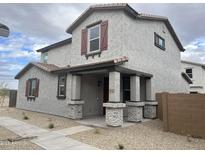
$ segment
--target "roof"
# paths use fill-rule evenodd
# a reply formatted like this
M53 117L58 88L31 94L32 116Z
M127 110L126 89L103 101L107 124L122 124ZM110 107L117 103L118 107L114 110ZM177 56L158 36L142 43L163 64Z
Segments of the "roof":
M196 65L200 66L205 69L205 64L195 62L189 61L187 61L181 60L182 63L184 63Z
M68 44L72 42L72 38L68 38L68 39L63 40L59 42L52 44L43 48L37 50L37 52L43 52L41 53L46 52L52 49L62 46L66 44Z
M59 67L53 64L48 64L37 62L32 62L28 64L15 76L15 79L19 79L23 74L24 76L24 72L25 74L31 67L35 66L47 72L50 72L59 68Z
M193 83L191 79L190 78L186 73L182 72L181 74L184 79L190 84L192 84Z
M71 66L61 67L57 69L52 71L53 72L57 73L64 72L68 72L83 71L94 69L98 69L106 67L114 66L123 64L123 63L128 61L128 58L124 56L124 57L117 58L109 60L97 62L91 63L80 65Z
M125 3L115 3L113 4L102 4L92 5L79 16L67 29L66 32L72 34L72 32L75 28L76 27L83 21L92 13L97 10L122 10L126 12L128 14L134 17L138 14L134 9L127 4Z
M132 17L137 19L148 20L161 21L165 23L167 27L174 39L178 47L181 51L185 51L185 50L182 45L179 39L169 21L167 17L160 16L148 14L140 14L137 12L131 7L128 4L124 3L116 3L112 4L103 4L93 5L91 6L80 15L67 29L66 32L72 34L72 31L82 22L93 12L97 10L122 10L126 13Z

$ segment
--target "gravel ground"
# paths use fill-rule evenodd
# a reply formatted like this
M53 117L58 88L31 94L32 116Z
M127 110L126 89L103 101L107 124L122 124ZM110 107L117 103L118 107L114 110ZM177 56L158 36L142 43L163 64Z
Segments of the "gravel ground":
M48 126L51 120L54 125L54 127L52 130L59 130L65 128L71 127L79 125L78 123L73 120L71 120L67 118L51 115L40 113L23 110L18 109L14 108L4 107L0 107L0 117L5 116L6 116L23 121L27 123L35 125L45 129L51 130L48 128ZM25 114L29 119L27 120L23 120L23 111Z
M104 149L117 149L119 144L123 145L125 150L126 149L139 149L143 150L150 149L154 149L158 150L162 149L166 150L176 149L180 150L181 149L205 149L205 140L203 139L190 138L191 141L189 142L186 136L177 135L172 133L167 132L163 132L162 127L162 122L159 120L152 120L150 121L136 124L133 126L128 127L124 128L110 128L106 129L98 128L94 130L90 131L83 132L69 136L71 137L85 143L96 146L97 148Z
M32 143L28 140L24 140L13 142L5 141L9 138L13 138L11 139L18 137L19 137L19 136L8 130L2 127L0 127L0 150L42 150L42 148Z

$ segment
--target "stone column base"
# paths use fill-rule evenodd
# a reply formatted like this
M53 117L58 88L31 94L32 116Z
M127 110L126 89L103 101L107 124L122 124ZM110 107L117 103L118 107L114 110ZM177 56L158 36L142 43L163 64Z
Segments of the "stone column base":
M83 112L82 114L83 110L83 107L84 101L70 101L68 105L68 111L69 109L68 113L69 111L68 116L68 117L72 119L82 119L83 117Z
M144 111L144 118L146 118L153 119L157 117L157 108L158 102L154 101L147 101L145 102Z
M118 126L122 126L123 122L123 109L126 105L123 103L105 103L104 102L103 107L106 107L106 123L108 126L112 126L116 127Z
M135 122L141 122L143 117L143 110L144 102L129 102L131 101L127 102L126 103L128 111L128 121Z

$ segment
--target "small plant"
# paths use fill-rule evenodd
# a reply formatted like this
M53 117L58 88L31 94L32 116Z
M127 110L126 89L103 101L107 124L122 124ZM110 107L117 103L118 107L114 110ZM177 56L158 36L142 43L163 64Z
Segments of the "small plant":
M54 124L53 123L49 123L48 127L49 129L53 129L54 128Z
M100 134L100 131L97 127L94 132L96 134Z
M123 150L124 149L124 145L122 144L118 144L118 148L119 150Z
M30 118L27 116L26 115L24 112L22 113L23 117L24 120L28 120Z
M54 127L54 123L53 123L51 118L48 118L49 125L48 126L49 129L53 129Z

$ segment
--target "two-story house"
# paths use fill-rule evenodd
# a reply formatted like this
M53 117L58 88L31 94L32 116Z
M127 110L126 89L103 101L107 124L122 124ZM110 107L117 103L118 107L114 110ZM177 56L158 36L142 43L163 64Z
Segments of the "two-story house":
M182 72L185 72L189 77L192 81L192 84L190 84L190 93L205 93L205 64L198 63L189 61L181 61L182 65Z
M124 116L127 116L126 105L126 101L133 104L139 102L155 101L155 94L159 92L188 92L189 86L187 79L182 76L180 54L184 49L172 27L168 19L164 17L142 14L137 12L127 4L102 4L91 6L68 27L66 32L72 34L72 38L67 39L38 50L41 54L41 62L30 63L15 76L19 81L17 101L17 108L53 114L75 119L106 114L107 124L115 126L121 125L124 111Z

